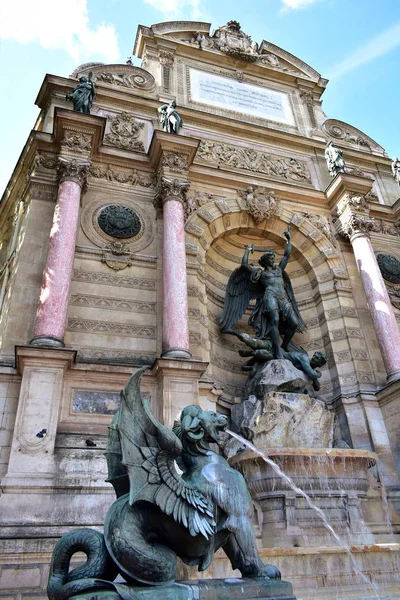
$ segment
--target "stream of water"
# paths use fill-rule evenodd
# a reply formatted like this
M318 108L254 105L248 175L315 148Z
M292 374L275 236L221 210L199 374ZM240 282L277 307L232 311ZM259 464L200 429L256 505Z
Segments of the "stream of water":
M309 495L296 485L289 476L286 475L277 464L250 442L239 435L227 429L226 432L230 435L238 440L263 459L268 464L269 464L278 476L285 480L295 493L302 496L310 507L317 512L325 527L334 538L339 546L345 550L350 560L355 572L375 593L377 600L382 600L381 596L377 587L372 581L370 581L358 567L354 557L350 548L347 544L345 544L329 523L323 511L313 503Z

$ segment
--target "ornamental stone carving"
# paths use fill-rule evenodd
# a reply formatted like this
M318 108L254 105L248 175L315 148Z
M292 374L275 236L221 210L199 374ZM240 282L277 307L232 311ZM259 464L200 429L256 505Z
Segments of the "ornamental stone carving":
M301 213L301 216L311 223L324 234L326 238L334 245L336 245L336 241L329 222L328 218L324 216L310 213L306 211L306 212Z
M259 57L258 44L252 42L251 37L243 32L239 22L232 20L225 25L216 29L212 36L205 35L201 32L197 33L191 41L198 44L201 49L215 49L234 58L249 62L255 62Z
M256 224L260 224L264 221L269 219L277 213L279 201L274 192L263 187L257 187L249 186L246 190L238 191L239 196L245 201L246 209L247 213L252 216Z
M109 245L102 248L103 255L102 256L102 262L106 263L110 268L117 271L122 270L127 267L133 265L132 257L132 253L126 246L123 242L119 241L115 241Z
M312 183L311 176L306 162L294 158L272 154L265 152L255 150L251 148L244 148L206 140L201 140L196 157L204 161L213 163L217 167L224 167L241 169L265 174L274 178L305 183L311 185Z
M376 253L377 261L382 275L385 280L391 283L396 284L400 284L400 261L394 256L383 253Z
M140 220L136 213L129 207L113 204L105 207L101 210L98 216L98 223L101 229L109 236L120 239L131 238L139 233L141 226Z
M119 202L118 195L114 193L111 202L109 197L103 192L103 197L90 200L84 205L81 214L81 226L86 237L96 246L101 249L109 247L118 240L123 242L125 248L131 252L139 252L150 244L154 236L154 210L145 208L142 203L136 202L126 195Z
M324 123L322 127L329 137L345 142L361 150L378 152L381 154L386 155L384 149L371 138L356 128L344 122L334 119L327 119Z
M125 184L129 184L133 186L139 186L147 188L154 186L154 177L151 175L141 173L134 169L129 173L116 171L109 165L106 167L102 166L92 165L89 172L90 176L100 179L104 179L110 182L115 182Z
M300 97L301 99L304 103L306 105L310 120L311 125L313 128L317 127L317 124L314 112L314 104L313 93L309 90L301 90L300 93Z
M360 194L349 192L344 195L339 202L332 220L338 233L341 235L350 239L357 234L361 234L368 235L374 225L374 219L369 217L369 200L364 196Z
M43 154L39 151L35 154L34 165L34 169L40 168L44 168L50 170L56 169L58 165L58 160L56 156L52 155L47 155Z
M161 163L163 167L167 167L171 170L175 172L180 172L188 169L188 157L182 154L169 152L165 152L162 158L162 163Z
M392 173L395 180L398 185L400 185L400 160L396 157L395 156L392 160Z
M203 206L214 199L214 193L200 191L196 191L187 193L186 197L185 214L185 219L189 218L190 215Z
M395 223L393 224L383 220L384 219L374 219L373 223L370 230L371 232L380 234L389 235L393 236L398 237L400 236L400 223Z
M144 152L145 150L143 142L138 139L145 123L136 120L133 115L127 112L124 112L114 117L110 118L110 133L106 134L104 139L109 145L127 150Z
M174 61L174 55L172 52L164 51L160 51L158 57L159 55L159 60L161 65L165 66L170 67L173 65Z
M80 132L66 131L63 139L61 142L61 146L66 150L70 152L78 154L89 153L91 149L91 137Z
M92 70L93 74L93 80L96 84L103 83L124 87L146 91L152 91L155 87L155 80L152 74L142 68L131 65L117 65L113 69L111 65L105 65L101 63L93 63L92 66L81 65L76 76L81 75L86 71Z
M155 201L155 205L158 206L168 200L176 200L182 203L185 208L186 204L186 193L190 186L190 181L175 178L171 179L160 175L157 184L157 192Z
M74 158L72 159L61 156L59 156L57 165L60 184L61 183L66 180L73 181L79 184L82 189L85 186L87 181L87 177L91 163L89 160L79 160Z

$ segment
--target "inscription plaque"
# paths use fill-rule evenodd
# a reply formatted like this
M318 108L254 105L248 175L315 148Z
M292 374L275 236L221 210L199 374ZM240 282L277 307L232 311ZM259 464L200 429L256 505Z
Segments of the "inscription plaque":
M266 119L291 125L295 125L293 114L290 104L288 94L263 87L239 82L220 76L196 70L190 68L190 77L191 97L192 101Z

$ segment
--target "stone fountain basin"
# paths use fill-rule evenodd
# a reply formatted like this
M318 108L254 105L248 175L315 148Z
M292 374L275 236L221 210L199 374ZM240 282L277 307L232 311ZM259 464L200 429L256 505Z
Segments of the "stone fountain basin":
M264 453L267 457L274 461L285 474L290 477L294 484L312 496L317 493L318 495L344 492L364 495L370 487L370 481L368 475L368 469L377 463L377 455L371 451L348 449L268 448ZM278 493L284 491L292 491L291 485L275 472L271 465L255 452L249 449L229 459L229 463L244 475L250 492L253 498L265 493Z

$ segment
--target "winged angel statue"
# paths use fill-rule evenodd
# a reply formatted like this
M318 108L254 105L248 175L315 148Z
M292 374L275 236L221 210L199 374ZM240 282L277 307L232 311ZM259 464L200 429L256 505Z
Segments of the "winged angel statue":
M249 319L249 323L256 331L256 337L265 343L259 347L264 348L267 340L274 359L285 358L285 353L289 350L288 346L296 331L302 332L307 328L300 314L294 295L290 279L285 269L291 254L291 236L289 228L283 232L287 242L284 254L277 267L274 263L276 253L270 249L266 251L246 245L241 266L233 271L228 281L223 312L220 321L221 331L242 337L240 333L232 329L233 325L242 317L251 300L257 299ZM249 252L260 251L264 252L259 261L261 268L256 268L248 264ZM280 345L280 334L283 338Z
M134 374L121 392L121 406L110 427L106 454L109 473L108 481L113 485L117 496L106 517L103 535L95 530L79 529L64 535L54 548L47 592L50 600L65 600L80 592L115 590L123 600L136 600L141 597L130 585L112 582L119 573L128 582L152 585L166 584L175 581L178 555L187 565L198 565L200 572L210 565L215 551L222 547L232 563L233 568L238 568L244 577L281 579L277 567L263 564L258 554L251 520L252 502L243 476L231 468L223 457L211 450L210 443L219 443L219 435L227 427L227 416L203 410L198 405L186 406L172 431L160 424L151 412L149 401L140 394L140 383L145 367ZM88 558L86 564L68 572L70 559L73 553L84 550Z

